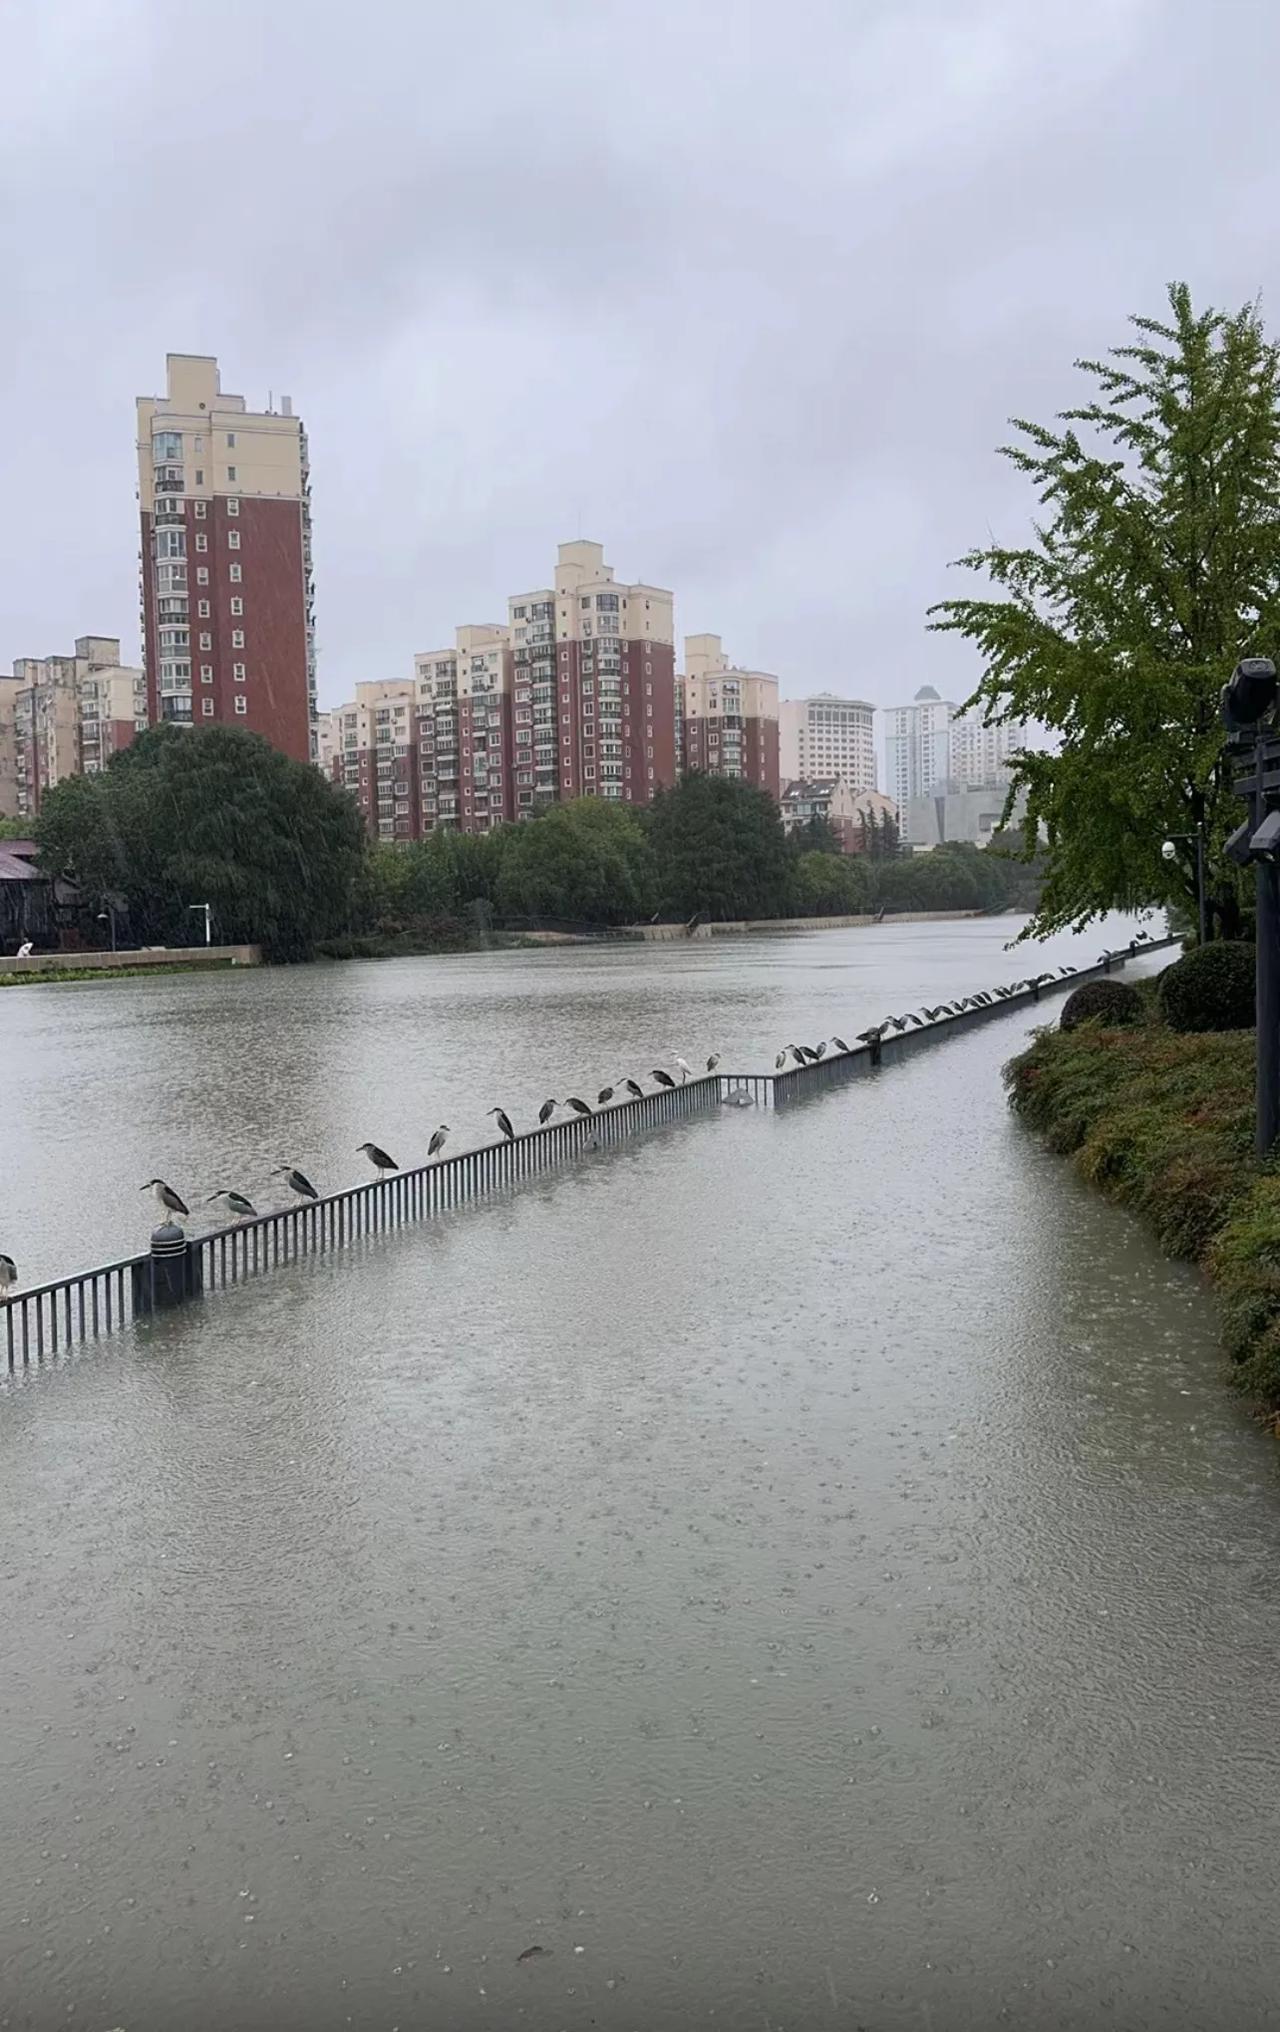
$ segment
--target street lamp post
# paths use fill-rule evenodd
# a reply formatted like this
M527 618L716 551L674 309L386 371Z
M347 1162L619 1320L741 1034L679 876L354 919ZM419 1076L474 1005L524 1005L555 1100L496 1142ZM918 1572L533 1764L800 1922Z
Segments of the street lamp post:
M110 930L110 941L112 953L117 950L117 938L114 908L108 899L105 911L97 913L97 922L108 921Z
M188 905L189 912L203 913L204 923L204 942L207 948L211 943L211 906L207 903Z

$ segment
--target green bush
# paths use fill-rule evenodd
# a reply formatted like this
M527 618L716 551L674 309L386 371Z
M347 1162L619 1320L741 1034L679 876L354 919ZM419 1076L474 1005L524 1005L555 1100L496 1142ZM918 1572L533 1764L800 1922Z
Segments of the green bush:
M1254 1022L1255 947L1242 941L1218 941L1194 949L1163 972L1158 985L1161 1008L1170 1027L1181 1032L1214 1032L1251 1028Z
M1109 1028L1142 1022L1145 1014L1143 999L1134 987L1118 980L1102 979L1084 983L1070 994L1062 1010L1060 1028L1068 1033L1083 1023L1094 1020Z

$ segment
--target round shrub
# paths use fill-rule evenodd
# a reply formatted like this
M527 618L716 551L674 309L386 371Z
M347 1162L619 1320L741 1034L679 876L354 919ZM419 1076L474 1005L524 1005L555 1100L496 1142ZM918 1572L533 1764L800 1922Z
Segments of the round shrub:
M1170 1027L1181 1032L1215 1032L1253 1027L1255 1016L1255 947L1244 941L1216 941L1194 949L1164 971L1159 980L1158 992L1161 1008Z
M1108 1027L1121 1026L1141 1022L1144 1016L1143 1000L1135 988L1119 980L1099 979L1082 984L1069 995L1062 1010L1060 1026L1063 1031L1071 1031L1086 1021L1095 1020Z

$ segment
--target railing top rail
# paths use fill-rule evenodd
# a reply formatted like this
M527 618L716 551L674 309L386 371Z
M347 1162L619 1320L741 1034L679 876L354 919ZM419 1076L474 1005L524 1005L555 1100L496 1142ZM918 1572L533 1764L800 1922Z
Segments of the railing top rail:
M36 1285L23 1285L0 1295L0 1305L35 1299L61 1292L68 1287L90 1282L97 1279L131 1271L134 1266L149 1260L148 1251L83 1270Z

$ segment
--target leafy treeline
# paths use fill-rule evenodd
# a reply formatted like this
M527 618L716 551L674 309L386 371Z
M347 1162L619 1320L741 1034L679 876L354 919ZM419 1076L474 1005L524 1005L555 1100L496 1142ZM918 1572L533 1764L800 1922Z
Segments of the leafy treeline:
M986 849L957 845L916 856L891 853L843 854L822 822L786 838L775 801L748 783L694 775L659 795L648 812L587 798L558 805L531 821L476 839L438 833L413 846L372 848L367 873L365 924L393 932L414 922L463 919L477 898L488 904L495 921L515 926L530 921L611 926L649 921L729 920L896 911L1035 908L1041 869L1014 857L1021 849L1012 841Z
M1195 923L1195 836L1202 822L1208 847L1208 902L1213 936L1234 937L1242 927L1244 878L1221 849L1240 819L1218 714L1218 693L1241 655L1280 655L1280 349L1266 336L1256 306L1197 314L1185 285L1173 285L1168 320L1134 317L1134 341L1076 366L1088 379L1082 398L1048 426L1015 419L1016 440L1003 453L1030 482L1032 540L980 548L959 561L985 581L977 596L950 599L934 609L934 626L960 634L978 647L985 670L976 695L991 721L1038 721L1059 737L1055 752L1026 752L1015 766L1015 785L1026 792L1026 838L1048 837L1047 872L1034 933L1080 923L1110 909L1179 904Z
M185 944L201 929L192 907L209 903L218 942L256 942L274 959L306 958L320 946L340 950L466 942L480 923L514 926L545 920L608 926L652 920L726 919L1035 906L1039 870L994 848L948 847L923 856L900 856L881 829L862 856L843 856L821 822L787 840L775 801L749 784L693 775L642 812L590 798L554 806L534 819L481 837L439 832L411 846L370 845L353 801L313 769L281 755L258 737L235 729L160 729L145 733L97 776L65 779L46 796L37 827L42 866L80 886L87 922L109 903L133 943Z

